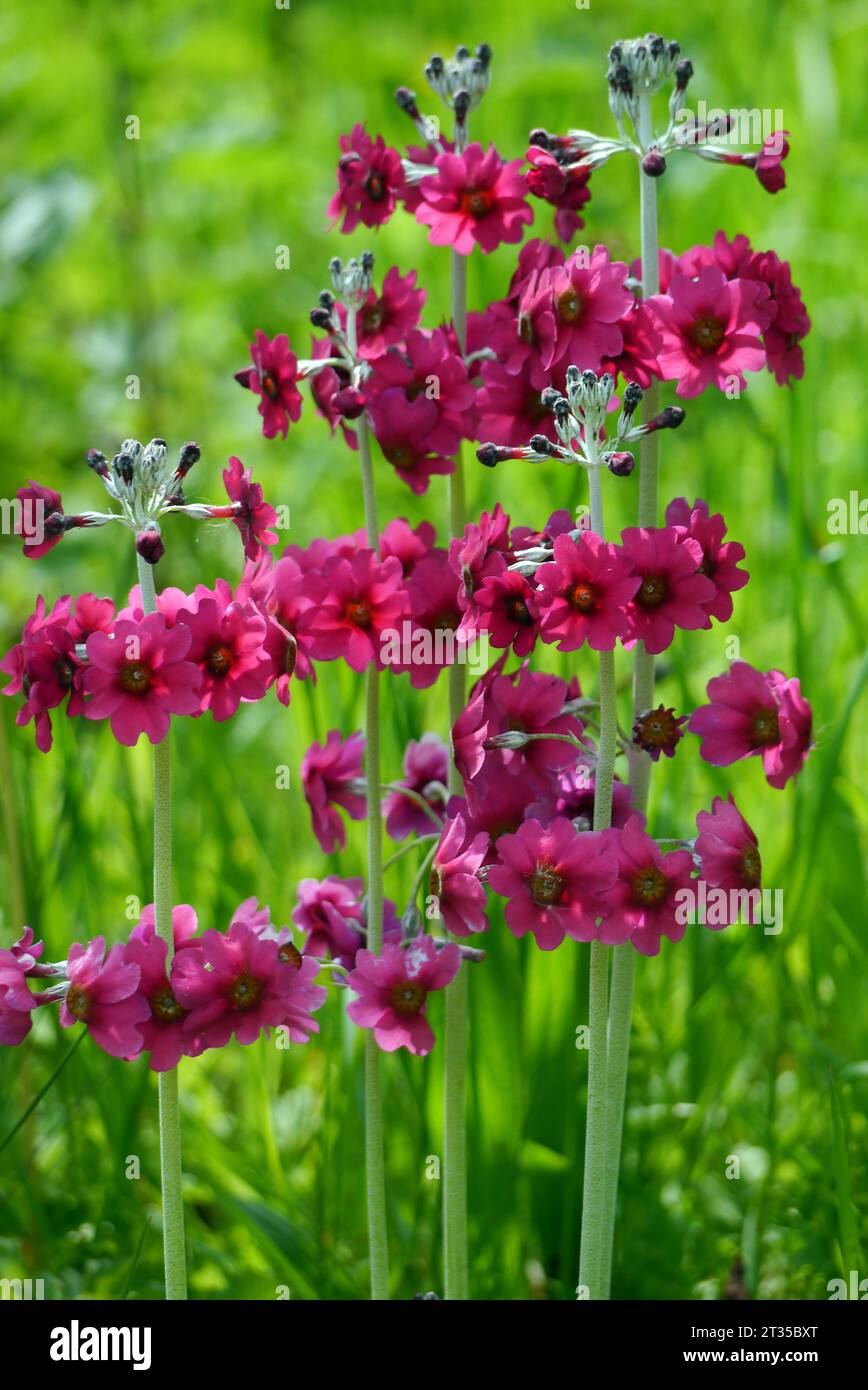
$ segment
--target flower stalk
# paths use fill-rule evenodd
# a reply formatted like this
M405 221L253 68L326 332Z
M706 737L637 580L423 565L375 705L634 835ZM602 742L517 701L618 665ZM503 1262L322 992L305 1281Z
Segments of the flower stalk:
M181 1132L179 1104L178 1067L158 1074L158 1093L165 1281L167 1300L184 1300L187 1296L185 1235L182 1184ZM171 766L170 734L153 746L154 818L153 822L155 930L167 947L166 965L170 966L174 950L173 932ZM143 611L146 616L157 609L153 567L137 554L137 563Z

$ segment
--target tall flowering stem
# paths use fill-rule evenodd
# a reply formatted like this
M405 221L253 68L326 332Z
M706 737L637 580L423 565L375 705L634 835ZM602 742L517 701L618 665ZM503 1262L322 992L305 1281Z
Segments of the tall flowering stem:
M389 1298L389 1277L381 1053L372 1030L365 1032L365 1145L371 1296L376 1302ZM381 805L380 706L380 672L376 662L371 662L366 671L365 708L367 819L367 947L373 954L381 954L383 945L383 831ZM357 432L366 534L369 547L379 554L379 536L374 478L367 421L363 414L358 420ZM349 301L347 318L347 338L351 355L357 354L357 305Z
M609 1296L616 1208L631 1033L636 960L636 952L628 943L613 947L609 1032L606 1127L607 1132L606 1205L607 1238L603 1256L601 1284L604 1298ZM639 167L640 193L642 290L644 300L659 292L659 254L656 180ZM659 431L644 435L640 443L638 525L645 528L658 525L658 473ZM633 690L633 718L653 707L654 679L654 658L640 641L636 648ZM652 761L647 753L634 749L630 765L630 783L635 807L644 812L647 808ZM652 138L650 94L638 93L638 136L643 149L647 148ZM658 415L660 387L654 378L645 396L645 419Z
M181 1134L179 1103L178 1068L159 1073L158 1090L164 1256L166 1299L183 1301L187 1296L185 1238L182 1184ZM167 968L174 953L172 917L172 831L170 734L153 746L154 828L154 904L156 933L167 944ZM144 615L157 611L153 566L137 555L138 574Z
M593 1298L604 1297L603 1280L604 1252L612 1237L607 1227L608 1096L608 1046L607 1042L609 946L595 940L590 947L589 1016L590 1045L589 1050L588 1090L579 1281ZM611 823L612 791L617 738L617 717L614 650L599 652L599 693L600 727L595 784L593 830L607 829ZM601 466L598 462L589 469L590 524L593 531L604 538ZM589 437L585 442L595 448Z

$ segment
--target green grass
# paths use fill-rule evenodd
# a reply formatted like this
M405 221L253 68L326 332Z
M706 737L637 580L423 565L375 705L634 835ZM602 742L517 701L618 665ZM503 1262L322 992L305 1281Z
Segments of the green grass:
M770 199L750 174L681 158L660 183L662 242L679 251L722 228L789 258L813 319L804 381L788 392L761 377L737 403L709 395L689 404L685 427L663 439L663 495L707 496L747 548L751 579L726 630L682 635L666 658L660 698L691 709L737 635L744 659L799 675L816 714L817 747L797 787L769 790L754 759L721 773L699 763L694 740L653 776L652 809L660 835L687 834L696 811L728 788L759 835L769 886L784 890L784 932L697 930L639 967L613 1292L622 1298L720 1297L737 1257L752 1296L825 1299L827 1281L858 1267L868 1234L865 826L866 539L827 533L827 501L866 487L862 421L866 305L864 127L865 16L854 4L735 4L722 13L681 7L479 0L468 32L467 5L297 0L289 11L231 1L120 7L48 0L36 9L17 2L2 20L9 57L1 90L2 495L32 476L62 491L68 510L101 505L98 485L81 460L88 445L113 451L124 436L198 439L203 449L190 495L218 500L223 462L237 452L291 514L294 542L362 524L356 462L308 410L286 444L261 439L253 401L232 382L254 328L288 330L301 351L330 256L373 244L380 265L419 266L431 326L448 314L448 259L403 215L376 237L325 235L338 135L359 118L397 144L413 133L390 96L402 81L423 90L422 65L433 51L487 39L495 49L494 82L474 130L517 157L532 126L610 128L603 72L608 44L649 24L678 38L696 66L695 94L712 105L781 108L792 139L787 191ZM191 1289L195 1297L363 1298L366 1294L361 1043L336 989L320 1016L322 1038L286 1054L264 1044L207 1054L181 1068ZM493 911L486 963L472 970L469 1122L471 1290L479 1298L575 1296L586 1054L575 1047L575 1028L587 1019L587 950L568 944L549 956L511 938ZM84 1044L0 1156L0 1275L44 1277L49 1296L139 1298L161 1293L155 1084L144 1063L123 1066ZM148 748L120 749L103 725L56 720L56 749L43 758L4 700L0 724L2 945L29 921L56 960L85 935L124 936L128 897L150 898ZM361 682L333 664L284 711L272 697L222 726L185 720L176 724L176 900L194 903L202 924L224 926L239 899L254 892L287 921L300 877L336 870L315 849L296 773L311 737L361 725ZM442 1046L426 1062L398 1054L384 1063L393 1294L440 1288L440 1183L426 1179L426 1159L442 1154ZM120 597L135 578L130 545L113 529L73 536L36 565L3 538L0 637L10 646L36 596L91 590ZM500 498L515 520L539 525L556 506L584 501L573 473L506 465L495 473L469 466L469 515ZM72 1040L44 1010L26 1046L0 1054L0 1143L64 1059ZM595 175L583 238L629 260L638 253L635 169L622 159ZM187 588L239 572L237 536L174 519L159 580ZM445 726L445 687L416 695L402 677L386 683L384 765L395 776L406 738ZM380 514L446 522L443 483L415 499L379 461ZM503 294L514 253L507 248L470 263L469 307ZM609 527L632 522L636 478L609 486ZM391 870L386 892L402 906L414 870L410 855ZM340 872L361 872L365 828L352 825ZM595 682L592 665L547 652L549 668ZM279 244L290 246L292 270L274 269ZM292 768L293 787L275 789L279 764ZM141 139L124 138L127 116L140 117ZM124 397L129 375L141 379L141 399Z

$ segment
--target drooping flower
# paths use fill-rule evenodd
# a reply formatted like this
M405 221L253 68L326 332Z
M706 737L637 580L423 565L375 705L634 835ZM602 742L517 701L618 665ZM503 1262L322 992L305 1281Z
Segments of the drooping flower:
M713 799L711 812L699 811L696 820L698 834L695 848L701 860L701 877L709 887L723 889L727 892L745 890L745 905L750 922L758 920L758 904L752 890L759 889L761 882L761 859L756 836L742 816L731 794L725 800L719 796ZM738 918L738 912L726 915L726 922L715 923L705 922L708 926L729 925L729 917Z
M80 715L84 708L82 680L83 665L76 651L76 640L70 620L70 598L64 595L46 614L44 600L40 595L34 611L25 622L21 642L10 649L0 662L0 669L11 677L3 692L11 697L23 691L25 698L15 717L17 726L26 726L33 718L37 748L47 753L52 745L51 712L67 700L67 715Z
M409 611L401 564L394 556L379 562L374 550L360 549L350 559L336 557L326 563L319 575L309 577L309 595L314 602L302 618L302 630L309 639L311 656L319 660L345 659L353 671L362 672L372 661L383 667L383 634L398 631Z
M144 732L153 744L160 742L167 735L171 715L193 714L199 710L199 688L202 678L199 667L187 658L193 636L186 626L168 627L163 614L155 613L138 620L118 619L111 636L104 632L92 633L86 644L89 665L82 677L84 689L91 698L84 707L85 716L91 719L109 718L114 736L122 743L132 746Z
M746 388L745 371L759 371L767 363L761 335L772 320L766 289L756 280L727 279L720 269L710 265L702 267L694 280L679 274L673 276L666 295L653 296L645 302L653 315L661 341L657 356L663 380L678 380L676 394L683 398L698 396L710 385L722 390L735 383L741 391Z
M625 610L642 582L630 560L615 545L605 542L593 532L583 532L576 540L565 534L555 537L552 561L539 566L534 579L540 589L537 605L541 615L540 634L544 642L557 644L560 651L575 651L586 641L594 651L610 651L628 633L629 625Z
M259 412L263 420L262 432L266 438L287 437L289 422L297 422L301 414L302 398L297 385L299 377L296 355L290 350L288 336L282 332L271 339L261 330L255 330L255 340L249 347L254 366L241 370L234 376L240 385L260 396Z
M505 914L506 924L517 938L531 932L541 950L555 950L567 934L576 940L624 941L625 936L611 935L606 922L599 929L597 923L607 910L605 896L616 879L616 860L601 833L578 832L570 821L558 816L545 827L537 819L526 820L515 833L501 836L497 843L498 862L488 869L487 880L495 892L508 899Z
M446 799L445 785L448 773L448 748L435 733L425 733L420 741L410 740L404 753L403 766L405 777L396 785L410 790L436 813L441 813ZM395 840L404 840L411 834L429 834L433 827L433 820L416 801L396 789L387 795L383 803L387 833Z
M707 626L707 607L715 600L716 590L712 582L700 572L703 556L701 546L676 527L650 528L632 527L622 532L622 548L641 581L627 610L629 621L629 642L641 639L650 654L660 653L672 644L675 628L694 630Z
M774 131L764 139L761 150L757 153L724 155L722 162L754 170L761 185L767 192L775 194L785 188L786 178L783 162L789 154L788 131Z
M201 674L198 696L200 711L210 710L216 722L224 721L234 714L242 700L255 701L264 696L274 676L273 667L265 646L267 629L266 621L251 603L225 602L218 594L212 595L206 591L191 607L179 610L176 620L190 630L191 638L187 658L196 664Z
M707 688L710 703L694 710L687 727L702 738L701 756L712 765L724 766L749 756L761 756L766 777L771 786L780 789L801 771L812 745L812 710L802 694L799 681L775 669L764 674L744 661L734 661L728 672L709 680Z
M464 816L459 811L446 822L433 860L429 886L431 894L437 898L439 914L446 930L455 935L464 936L487 929L485 890L476 874L490 851L488 832L470 833Z
M685 498L677 498L668 504L665 515L666 526L683 526L689 536L701 546L703 557L700 571L713 583L716 592L713 600L703 606L708 615L708 627L713 617L724 623L732 616L733 606L731 595L745 586L749 579L749 573L738 568L738 563L745 558L744 548L739 542L725 541L726 525L721 513L710 515L709 505L703 499L696 499L691 508Z
M471 143L461 154L444 152L434 160L436 173L423 179L418 188L422 200L415 210L416 219L429 227L429 241L436 246L452 246L458 254L469 255L476 244L487 254L501 244L522 241L524 227L533 221L533 212L527 201L527 178L520 172L521 160L504 162L492 144L486 153L480 143Z
M226 513L222 508L211 509L214 515L230 515L243 540L245 558L254 561L258 560L264 552L263 547L277 544L278 536L271 528L277 520L277 512L264 499L261 485L252 481L251 470L245 468L240 459L231 456L228 468L223 471L224 484L233 506L231 512Z
M572 240L577 230L585 225L577 210L590 200L591 194L588 187L591 171L589 167L580 165L576 157L559 159L556 153L533 144L527 151L526 159L530 167L527 177L528 188L531 194L550 203L556 209L554 222L556 234L561 241L567 243Z
M389 942L378 956L367 950L358 951L354 970L347 976L347 983L359 997L348 1004L348 1014L359 1027L372 1029L378 1046L389 1053L405 1046L413 1055L426 1056L434 1046L435 1036L426 1016L425 1009L429 993L448 986L460 967L460 955L457 945L449 944L439 950L429 936L421 935L412 940L405 949Z
M334 874L321 879L302 879L297 886L298 901L291 918L304 932L304 954L322 959L333 959L348 970L352 969L359 949L365 945L366 928L363 898L364 884L361 878L342 879ZM389 899L384 899L383 937L385 942L401 942L401 926L394 903Z
M301 775L305 797L311 809L314 832L324 854L332 853L345 846L346 838L343 823L335 808L341 806L353 820L365 819L367 805L364 790L362 765L365 743L363 734L356 732L343 741L338 730L330 730L324 746L314 741L303 757Z
M305 1043L320 1027L311 1015L325 1002L326 990L312 983L320 967L314 957L282 958L278 941L263 936L251 922L236 917L225 934L210 928L203 934L200 950L180 952L173 963L173 983L189 1009L183 1026L189 1034L202 1038L206 1047L222 1047L234 1036L243 1046L254 1042L263 1030L268 1036L272 1028L285 1027L292 1042Z
M369 228L380 226L389 220L406 185L401 158L397 151L386 145L381 135L372 138L358 122L349 133L340 136L341 155L338 165L338 187L328 206L328 216L335 221L343 217L340 229L343 234L351 233L360 223Z
M28 957L9 949L0 949L0 1045L14 1046L20 1044L32 1028L31 1014L38 1002L37 996L32 993L27 984L28 966Z
M644 831L644 817L637 813L631 816L624 827L601 832L616 855L618 878L608 897L609 915L606 924L617 940L627 940L644 955L658 955L662 936L678 942L684 935L686 923L678 894L690 886L694 858L688 850L678 850L664 855L654 839Z
M23 552L28 558L37 559L55 546L65 533L61 494L31 480L27 486L19 489L16 494L19 505L15 518L14 531L23 538Z
M99 936L84 946L75 942L70 948L67 965L68 986L61 997L60 1020L63 1028L82 1022L99 1047L111 1056L131 1059L142 1050L143 1040L140 1026L150 1017L150 1006L138 991L141 968L127 960L125 945L118 943L106 953L105 937Z

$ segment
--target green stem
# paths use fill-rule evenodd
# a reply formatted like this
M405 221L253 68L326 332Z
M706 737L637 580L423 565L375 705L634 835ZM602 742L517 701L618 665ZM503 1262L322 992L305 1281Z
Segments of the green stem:
M462 965L446 992L444 1034L444 1172L443 1207L445 1299L459 1301L468 1299L466 1108L468 981L466 968ZM460 350L466 352L466 294L467 260L453 251L451 259L452 319ZM449 536L462 535L465 522L465 500L463 460L459 449L453 473L447 477ZM465 701L465 666L457 662L448 669L448 708L450 732L463 710ZM460 795L464 785L453 759L449 769L449 790Z
M607 1227L606 1178L607 1156L607 1091L609 1067L607 1035L609 947L596 941L591 944L589 991L589 1027L590 1035L587 1112L579 1279L591 1300L608 1297L603 1277L604 1252L611 1237ZM612 790L617 743L617 713L614 651L599 652L599 693L600 727L596 768L593 827L595 831L606 829L611 825ZM589 477L590 522L592 530L602 538L604 534L601 464L591 467Z
M184 1300L187 1296L185 1235L182 1184L181 1137L178 1083L178 1069L174 1069L158 1075L159 1118L165 1282L167 1300ZM170 737L168 732L166 737L153 747L154 819L153 826L154 860L154 904L156 933L167 945L167 968L174 954L173 932L171 766ZM137 556L143 611L146 615L157 611L153 567Z
M365 1145L371 1300L382 1301L389 1299L389 1271L382 1077L382 1056L372 1031L366 1030L365 1038ZM367 949L380 955L383 945L383 834L381 802L380 703L380 670L373 660L367 668L365 678L365 768L367 788ZM365 522L368 544L378 555L379 539L374 478L367 421L363 415L357 423L357 432ZM356 347L356 313L351 310L348 315L348 336L353 353Z
M611 1009L609 1019L609 1073L607 1085L607 1127L606 1224L608 1235L603 1257L602 1278L607 1297L610 1285L632 1021L636 952L629 942L613 949ZM656 181L639 169L643 299L659 292L659 259ZM659 431L643 437L640 445L638 526L648 527L657 525L659 505L658 461ZM655 681L654 659L639 642L636 649L633 689L633 718L652 707ZM636 809L645 812L647 808L652 762L648 754L634 749L631 759L630 784ZM641 146L646 149L652 137L650 99L647 94L639 94L638 133ZM643 398L643 418L650 419L659 412L659 384L654 380Z

